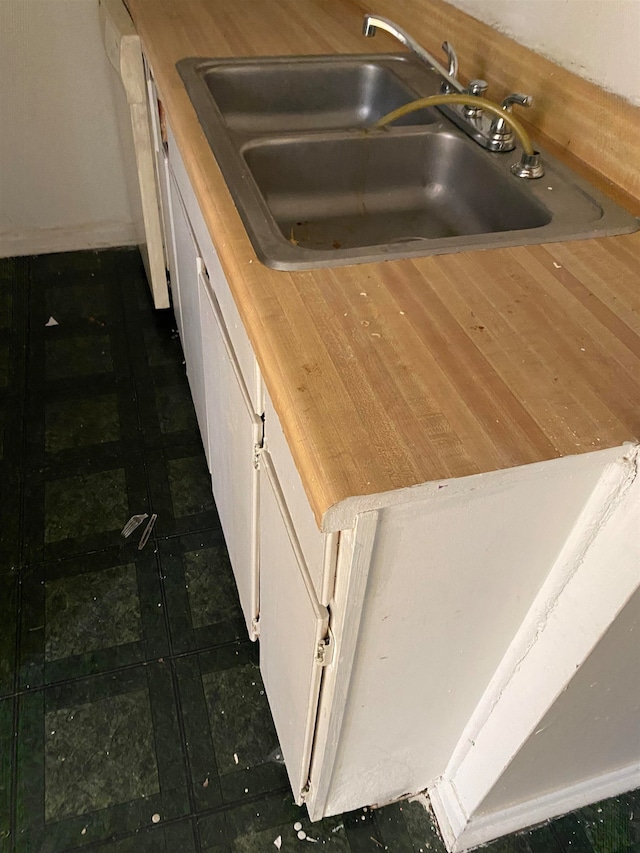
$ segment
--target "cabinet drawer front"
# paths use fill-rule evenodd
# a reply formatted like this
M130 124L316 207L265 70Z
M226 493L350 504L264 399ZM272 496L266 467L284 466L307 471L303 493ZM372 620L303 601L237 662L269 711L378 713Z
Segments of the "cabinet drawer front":
M256 360L236 305L189 180L172 132L169 125L168 132L169 162L182 196L183 201L203 259L206 265L213 289L218 302L253 406L254 412L261 415L263 410L260 394L261 385Z
M323 576L325 569L333 560L325 560L325 536L319 529L305 493L304 488L270 397L265 389L264 393L265 409L265 446L269 452L304 556L317 595L324 605L329 602L323 600Z

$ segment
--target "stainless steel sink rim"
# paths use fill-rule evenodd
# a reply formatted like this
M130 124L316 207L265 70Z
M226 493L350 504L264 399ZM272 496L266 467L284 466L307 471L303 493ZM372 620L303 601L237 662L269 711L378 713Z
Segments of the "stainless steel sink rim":
M274 126L266 132L250 119L227 123L204 77L215 68L241 68L290 70L294 77L302 69L329 67L333 69L361 67L365 63L383 68L401 80L403 86L419 96L432 93L438 79L409 55L374 54L331 57L278 57L220 60L193 58L180 61L177 66L258 257L266 265L274 269L299 270L465 251L559 241L631 232L637 229L637 222L632 216L552 158L544 154L547 174L541 181L529 181L517 190L551 213L551 222L536 227L431 238L420 236L394 237L382 244L345 247L336 239L337 248L316 248L297 244L293 233L287 238L248 162L253 152L276 146L321 145L325 142L340 145L358 144L357 140L380 138L383 134L397 141L439 135L458 138L468 149L470 157L477 157L476 145L443 117L426 116L427 123L366 132L361 128L335 128L320 131L311 119L310 126L277 131ZM491 158L493 170L506 172L518 154L492 154L483 151L480 156ZM577 209L582 209L582 220L576 221Z

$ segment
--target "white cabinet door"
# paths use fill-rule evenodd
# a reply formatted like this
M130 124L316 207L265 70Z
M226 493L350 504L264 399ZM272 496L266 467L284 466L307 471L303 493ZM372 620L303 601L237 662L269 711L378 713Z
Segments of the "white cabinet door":
M164 257L169 276L170 284L175 268L175 250L173 238L173 222L171 211L169 177L169 161L166 122L161 118L162 104L148 64L145 58L144 63L149 118L149 123L151 127L151 137L153 144L153 163L155 171L157 190L157 201L160 211L160 223L162 230L162 237L164 244ZM175 295L172 293L175 314L179 313Z
M180 196L179 191L172 176L171 181L171 206L174 235L175 259L174 284L178 291L179 313L178 323L186 364L186 370L200 430L206 448L207 429L200 313L198 276L202 263Z
M170 125L167 125L167 145L172 174L176 180L193 233L207 267L214 293L217 299L238 365L240 366L244 384L248 390L254 412L260 415L264 412L263 406L261 382L254 352L241 319L233 296L210 236Z
M296 803L302 803L307 784L322 672L322 658L326 649L325 640L328 633L328 611L319 602L269 454L266 450L261 453L259 546L260 566L260 668Z
M325 553L325 537L317 525L300 477L271 399L265 388L263 393L265 406L265 442L287 505L306 564L312 579L319 600L325 605L329 599L325 589L331 587L333 558Z
M156 87L146 60L144 64L149 112L149 118L153 148L155 173L158 190L158 200L167 264L171 273L171 260L170 253L172 226L170 216L169 196L168 147L165 139L163 139L162 121L160 116L161 104Z
M210 280L203 265L199 279L206 406L207 435L205 440L211 472L213 491L239 593L240 600L250 636L255 640L255 623L258 613L257 507L258 499L258 472L254 464L255 453L262 437L262 419L255 414Z
M156 172L159 189L159 197L161 205L161 219L165 244L165 255L167 267L171 301L179 333L182 337L181 320L181 311L176 270L177 266L176 257L175 232L171 202L171 182L168 157L161 143L156 152Z

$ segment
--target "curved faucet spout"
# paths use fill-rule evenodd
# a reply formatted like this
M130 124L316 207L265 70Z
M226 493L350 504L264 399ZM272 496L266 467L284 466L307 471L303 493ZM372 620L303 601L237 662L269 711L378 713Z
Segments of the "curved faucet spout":
M383 118L380 123L386 123L417 108L415 104L435 106L459 128L485 149L494 152L503 152L513 150L515 146L515 136L519 138L523 148L523 161L518 173L521 177L538 177L543 174L538 155L533 149L525 132L511 115L511 103L517 103L528 107L532 101L531 97L518 94L509 96L502 104L502 109L483 97L488 84L482 80L471 80L466 89L457 78L457 55L446 40L442 46L448 58L448 71L435 58L403 29L388 18L368 13L364 15L363 34L368 37L374 36L378 28L386 31L408 48L441 79L440 94L432 96L423 103L419 100ZM488 111L492 118L483 115L484 110ZM531 162L524 163L524 158L531 158Z
M384 17L366 13L363 24L363 34L368 37L373 37L377 29L381 29L389 33L414 53L440 76L450 89L459 92L463 92L465 87L453 76L424 48L417 42L402 28L389 19Z

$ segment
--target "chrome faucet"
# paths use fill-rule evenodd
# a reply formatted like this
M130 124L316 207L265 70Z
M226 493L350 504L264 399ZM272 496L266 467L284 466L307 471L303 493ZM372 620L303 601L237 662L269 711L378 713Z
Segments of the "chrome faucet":
M373 37L378 29L386 31L408 48L436 73L441 79L440 92L445 93L470 95L469 103L463 105L443 104L436 107L460 128L485 149L496 152L513 150L515 146L515 138L510 126L509 121L496 116L488 117L480 103L474 105L474 98L482 99L487 88L487 83L483 80L472 80L466 88L457 78L458 68L458 60L455 50L446 40L442 47L447 56L448 65L447 69L401 27L388 18L366 13L363 24L363 34L368 37ZM511 113L511 108L514 103L527 108L533 104L533 97L514 93L502 101L501 108L505 113Z
M381 29L389 33L414 53L424 62L437 72L442 79L444 85L448 87L446 91L464 92L464 88L457 79L458 61L455 51L448 42L444 42L443 49L447 54L449 67L447 71L425 48L420 45L402 28L389 19L371 14L364 14L363 34L368 37L373 37L377 29Z

